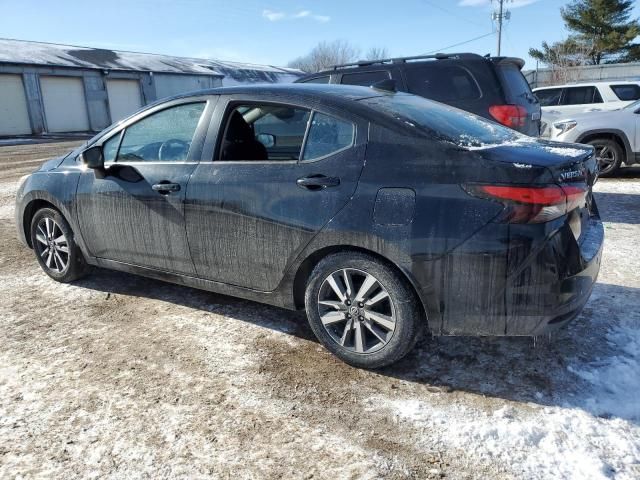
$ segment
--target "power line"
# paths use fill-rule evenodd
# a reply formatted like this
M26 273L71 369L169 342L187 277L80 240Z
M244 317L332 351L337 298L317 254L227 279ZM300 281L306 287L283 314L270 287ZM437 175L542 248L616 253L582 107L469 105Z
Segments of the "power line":
M423 53L423 55L427 55L440 52L451 48L467 44L472 42L486 37L491 36L495 33L492 32L485 34L456 44L455 44L444 47L438 49Z
M478 22L470 19L443 7L439 5L435 4L428 0L420 0L424 3L432 7L437 9L452 16L478 26L485 26Z

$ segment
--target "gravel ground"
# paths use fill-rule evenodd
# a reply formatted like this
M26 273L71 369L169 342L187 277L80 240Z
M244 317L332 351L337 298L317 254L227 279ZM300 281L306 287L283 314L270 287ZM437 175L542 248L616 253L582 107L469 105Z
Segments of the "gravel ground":
M445 478L605 478L638 479L640 473L640 267L636 246L640 231L640 168L627 169L620 178L600 181L595 188L607 235L601 275L589 305L570 327L550 339L437 338L424 340L401 364L376 372L357 370L340 363L315 342L302 314L101 269L73 285L56 284L41 272L31 251L19 245L13 226L13 205L17 178L35 168L45 158L72 147L72 142L38 145L0 146L0 398L0 478Z

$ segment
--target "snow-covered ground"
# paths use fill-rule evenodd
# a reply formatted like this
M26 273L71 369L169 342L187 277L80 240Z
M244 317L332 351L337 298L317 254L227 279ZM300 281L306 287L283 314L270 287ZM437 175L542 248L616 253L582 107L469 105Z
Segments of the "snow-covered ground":
M516 339L440 338L422 341L411 355L397 365L378 372L358 371L339 362L314 341L302 314L114 272L99 271L72 285L57 284L41 273L31 253L15 240L12 200L19 171L11 178L0 177L0 315L0 478L357 478L640 479L640 259L636 250L640 231L640 169L634 169L619 179L599 180L596 197L605 222L606 242L599 281L584 312L566 329L549 339Z

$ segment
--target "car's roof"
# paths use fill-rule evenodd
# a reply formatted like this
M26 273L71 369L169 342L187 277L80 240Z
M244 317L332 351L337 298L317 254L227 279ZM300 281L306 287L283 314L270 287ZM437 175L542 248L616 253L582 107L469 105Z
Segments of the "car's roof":
M640 81L618 80L620 81L612 80L610 81L586 82L567 84L555 85L551 86L539 87L532 89L533 92L537 91L549 89L563 88L572 87L595 86L623 85L627 84L640 85Z
M191 92L164 99L163 102L174 99L196 96L209 95L227 95L240 94L277 95L281 96L288 95L292 95L313 96L319 99L334 100L356 100L388 94L391 93L385 91L369 87L340 85L332 84L311 84L283 83L281 84L267 84L245 85L215 88Z

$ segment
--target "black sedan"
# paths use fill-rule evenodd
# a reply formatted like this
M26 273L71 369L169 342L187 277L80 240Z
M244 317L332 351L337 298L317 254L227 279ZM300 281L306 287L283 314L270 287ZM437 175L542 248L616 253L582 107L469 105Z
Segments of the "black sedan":
M48 162L21 182L17 196L16 219L20 238L31 248L45 273L64 283L78 279L92 266L119 270L293 309L306 309L309 323L322 344L348 364L370 368L387 365L406 355L424 329L439 335L539 335L562 326L578 314L589 297L599 269L604 233L591 190L598 174L592 147L537 141L479 117L417 96L372 88L323 85L282 85L208 90L157 103L103 131L78 150Z

